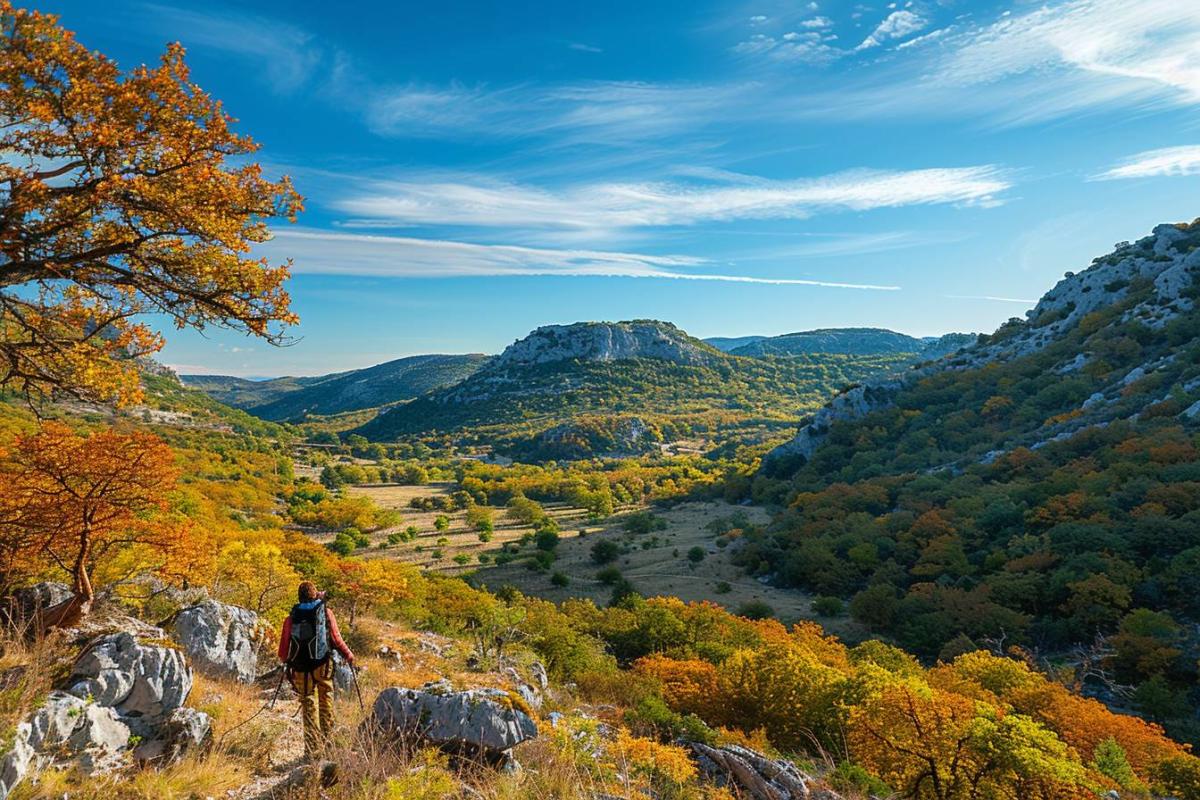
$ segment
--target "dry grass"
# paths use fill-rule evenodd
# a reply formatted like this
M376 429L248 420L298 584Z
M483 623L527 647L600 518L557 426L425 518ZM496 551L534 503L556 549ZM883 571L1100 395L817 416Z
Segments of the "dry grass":
M479 800L590 800L602 793L638 800L658 797L676 800L733 800L733 795L692 780L665 785L645 766L624 762L618 742L601 742L595 726L603 719L619 725L620 709L615 705L586 719L580 715L580 701L562 688L555 690L541 713L553 708L565 712L572 721L555 729L545 718L537 719L541 735L515 750L522 769L504 772L480 763L452 758L436 751L401 747L361 732L375 695L388 686L414 686L445 677L457 686L513 688L509 676L467 669L465 648L452 646L443 655L420 648L421 634L396 623L362 619L363 636L401 654L401 660L362 652L361 685L366 708L360 708L353 691L335 696L336 728L326 756L338 764L339 784L321 788L314 780L279 796L278 800L445 800L467 796ZM88 778L63 770L49 770L19 786L9 800L253 800L289 775L302 763L303 741L295 694L285 682L275 706L264 710L275 685L246 685L197 674L188 704L212 716L215 743L208 753L196 754L163 769L133 769L110 776ZM65 654L52 643L5 642L0 668L60 663ZM22 683L19 703L9 694L11 719L34 705L50 684L48 680ZM605 692L602 701L621 703L618 692Z
M347 493L369 497L382 507L400 511L404 521L396 528L371 534L372 547L360 552L367 557L385 557L413 564L425 569L447 574L458 574L479 567L478 556L484 553L494 558L506 543L516 541L533 532L532 526L515 524L505 518L503 508L494 508L495 529L489 542L481 542L477 531L467 524L465 510L443 511L422 511L411 508L410 501L415 498L447 496L454 490L456 483L435 483L426 485L364 485L347 487ZM565 536L573 535L579 528L588 526L586 510L562 503L544 503L544 510L558 522ZM420 531L417 539L378 550L376 546L393 530L402 530L413 525ZM450 527L444 531L436 531L435 519L442 514L450 519ZM459 564L453 559L461 555L467 557L467 564ZM316 538L321 541L332 540L332 535Z
M769 521L769 514L764 508L734 506L721 501L682 503L672 508L652 511L668 523L665 531L631 536L622 528L627 512L585 526L588 535L580 537L577 530L564 530L557 551L557 559L549 572L532 571L522 562L481 568L476 573L478 580L491 588L511 584L526 594L558 602L572 598L586 598L605 606L611 597L612 587L595 579L600 568L591 560L591 549L598 540L609 539L632 548L612 564L645 596L675 596L687 602L712 601L733 612L749 601L763 601L770 605L782 621L817 620L830 632L849 639L863 638L865 631L846 615L834 619L818 617L811 608L812 597L803 592L770 586L745 575L741 568L732 564L728 550L715 546L716 535L707 527L714 521L739 513L758 525ZM705 550L705 559L693 565L686 556L693 546ZM550 579L553 572L562 572L570 581L566 587L554 586ZM722 584L728 584L728 591L721 592Z

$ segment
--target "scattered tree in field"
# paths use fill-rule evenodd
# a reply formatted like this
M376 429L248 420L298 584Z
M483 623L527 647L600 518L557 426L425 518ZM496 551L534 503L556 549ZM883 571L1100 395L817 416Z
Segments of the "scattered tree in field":
M466 515L466 520L469 525L478 532L491 534L494 530L494 522L492 510L485 506L477 505L473 505L467 508Z
M845 606L840 598L829 596L820 596L813 599L812 604L812 608L813 612L822 617L835 617L840 615L845 611Z
M136 362L128 358L158 351L163 338L133 316L148 312L165 314L179 327L226 326L278 343L284 327L297 321L284 288L290 265L273 266L250 254L251 247L270 238L265 221L278 216L293 219L303 204L288 179L268 180L259 165L243 161L258 145L230 129L231 118L191 80L181 45L170 45L157 67L121 72L113 61L84 47L50 15L15 8L8 0L0 0L0 116L6 121L0 135L0 279L0 384L38 399L64 392L96 399L130 401L141 395Z
M150 566L164 570L187 543L184 528L165 519L168 492L174 487L177 473L172 451L154 435L138 432L127 434L105 431L80 436L63 424L48 422L37 433L18 437L0 467L0 542L7 566L23 565L27 574L43 568L59 569L70 580L75 596L48 624L71 625L90 610L96 594L90 577L96 564L123 550L138 547Z
M775 610L772 606L765 602L760 600L752 600L740 605L736 612L739 616L754 620L759 620L771 618L775 616Z
M552 551L556 549L559 543L559 536L554 530L541 530L535 536L535 545L539 550L546 551Z
M509 500L506 507L506 515L509 519L522 524L533 525L546 516L545 512L539 503L526 497L518 495Z
M688 561L692 564L698 564L704 560L706 553L702 547L694 546L688 550L687 557Z
M435 518L434 525L436 530L440 532L448 530L450 526L450 518L445 515L439 515Z
M618 544L610 540L599 540L593 545L590 551L592 561L597 564L607 564L616 560L620 553L620 548Z

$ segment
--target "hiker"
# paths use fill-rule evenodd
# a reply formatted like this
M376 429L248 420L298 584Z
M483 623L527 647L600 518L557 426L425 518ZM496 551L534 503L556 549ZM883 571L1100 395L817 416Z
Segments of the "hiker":
M332 648L336 648L353 670L355 656L342 639L333 613L325 603L325 592L319 592L312 581L302 581L298 588L298 601L283 624L277 656L284 664L289 681L298 693L302 707L305 753L308 759L315 759L333 731L332 694L334 690Z

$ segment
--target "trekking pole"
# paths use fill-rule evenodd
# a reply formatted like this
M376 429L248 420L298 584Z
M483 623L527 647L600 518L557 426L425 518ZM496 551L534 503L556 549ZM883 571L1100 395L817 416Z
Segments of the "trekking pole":
M282 665L280 668L280 676L271 698L260 707L248 718L226 730L217 740L218 748L230 734L246 725L252 721L265 711L273 708L279 694L286 671Z
M267 707L273 709L277 699L284 679L287 673L287 667L282 665L280 667L280 675L271 699Z
M365 714L365 707L357 678L357 670L353 665L349 665L351 671L352 679L356 692L360 706L360 711Z

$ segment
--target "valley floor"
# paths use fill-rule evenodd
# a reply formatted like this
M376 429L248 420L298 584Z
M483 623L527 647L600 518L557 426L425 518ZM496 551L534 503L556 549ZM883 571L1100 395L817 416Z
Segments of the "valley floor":
M748 576L730 561L730 550L718 547L709 524L738 513L757 525L770 521L769 509L734 505L722 501L688 502L651 512L666 523L665 531L633 535L623 528L628 517L647 508L627 505L605 520L589 521L584 510L562 503L543 503L544 509L562 528L553 566L547 571L534 570L523 560L500 565L492 563L506 545L533 534L533 527L504 520L503 509L496 509L497 525L491 541L484 543L465 520L465 511L418 510L411 507L413 498L449 496L456 484L446 482L423 485L376 484L347 487L349 494L369 497L380 506L400 511L404 520L398 527L371 533L372 546L362 551L369 558L391 558L444 574L471 574L472 583L495 589L511 584L525 594L559 602L571 598L590 599L601 607L610 601L613 586L596 578L602 567L592 560L591 549L599 540L613 540L629 550L611 564L644 596L675 596L687 602L712 601L733 612L754 601L768 604L781 621L818 620L828 631L853 642L866 638L866 631L846 615L820 618L812 609L812 595L795 590L775 587ZM389 532L415 526L420 532L415 540L381 548ZM688 559L688 552L695 547L702 548L706 556L696 564ZM436 531L435 520L445 514L451 523L445 531ZM555 585L551 579L556 572L567 577L567 586ZM313 535L320 542L332 540L333 533Z

